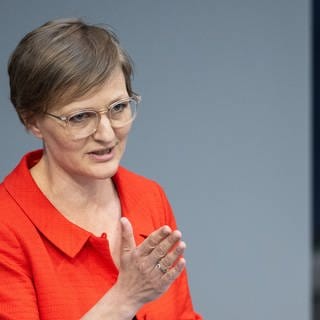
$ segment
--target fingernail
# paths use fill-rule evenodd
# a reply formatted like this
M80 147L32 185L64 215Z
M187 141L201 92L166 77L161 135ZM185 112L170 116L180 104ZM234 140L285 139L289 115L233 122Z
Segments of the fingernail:
M164 226L162 230L162 234L164 235L168 235L171 231L171 228L168 226Z

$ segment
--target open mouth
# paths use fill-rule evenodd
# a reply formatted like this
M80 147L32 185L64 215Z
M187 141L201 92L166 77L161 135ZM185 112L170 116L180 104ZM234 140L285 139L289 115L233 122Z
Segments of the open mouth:
M113 148L114 147L100 150L98 150L90 153L97 155L103 155L111 153L113 149Z

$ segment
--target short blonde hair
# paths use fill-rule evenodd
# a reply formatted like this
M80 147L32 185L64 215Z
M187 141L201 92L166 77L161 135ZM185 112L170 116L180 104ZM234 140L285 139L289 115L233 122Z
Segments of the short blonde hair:
M129 95L133 94L131 83L133 72L133 64L131 59L120 45L117 36L107 27L90 25L79 19L61 19L48 22L27 34L19 43L9 59L8 70L10 81L10 97L20 119L25 126L31 123L33 118L43 114L51 107L58 103L69 103L87 93L91 90L100 86L104 83L116 67L121 66L125 78L127 90Z

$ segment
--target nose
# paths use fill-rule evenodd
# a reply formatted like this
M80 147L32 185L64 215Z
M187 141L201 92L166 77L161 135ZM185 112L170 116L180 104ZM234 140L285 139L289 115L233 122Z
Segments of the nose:
M107 141L111 141L115 139L115 134L114 130L111 125L110 121L107 115L107 113L102 113L101 112L99 121L97 127L97 128L93 136L94 136L95 139L100 140Z

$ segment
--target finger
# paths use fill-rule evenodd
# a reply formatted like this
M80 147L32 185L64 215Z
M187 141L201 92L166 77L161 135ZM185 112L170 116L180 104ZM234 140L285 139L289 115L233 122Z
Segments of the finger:
M174 266L179 258L183 255L186 248L186 246L185 242L181 241L180 241L176 247L171 251L163 258L158 262L160 265L162 270L168 270L173 266Z
M182 236L181 232L178 230L176 230L173 232L157 245L151 254L151 263L155 264L160 260L167 255L173 246L179 242Z
M136 246L135 240L134 238L132 226L130 222L127 218L123 217L120 218L121 228L121 245L120 250L121 254L127 253L132 251Z
M162 241L172 232L170 227L165 225L156 230L149 235L140 245L138 249L139 252L142 256L146 256L150 254L159 244Z
M161 276L162 281L169 283L174 281L181 273L185 267L186 263L185 259L184 258L180 258L175 265L175 266L170 269Z

